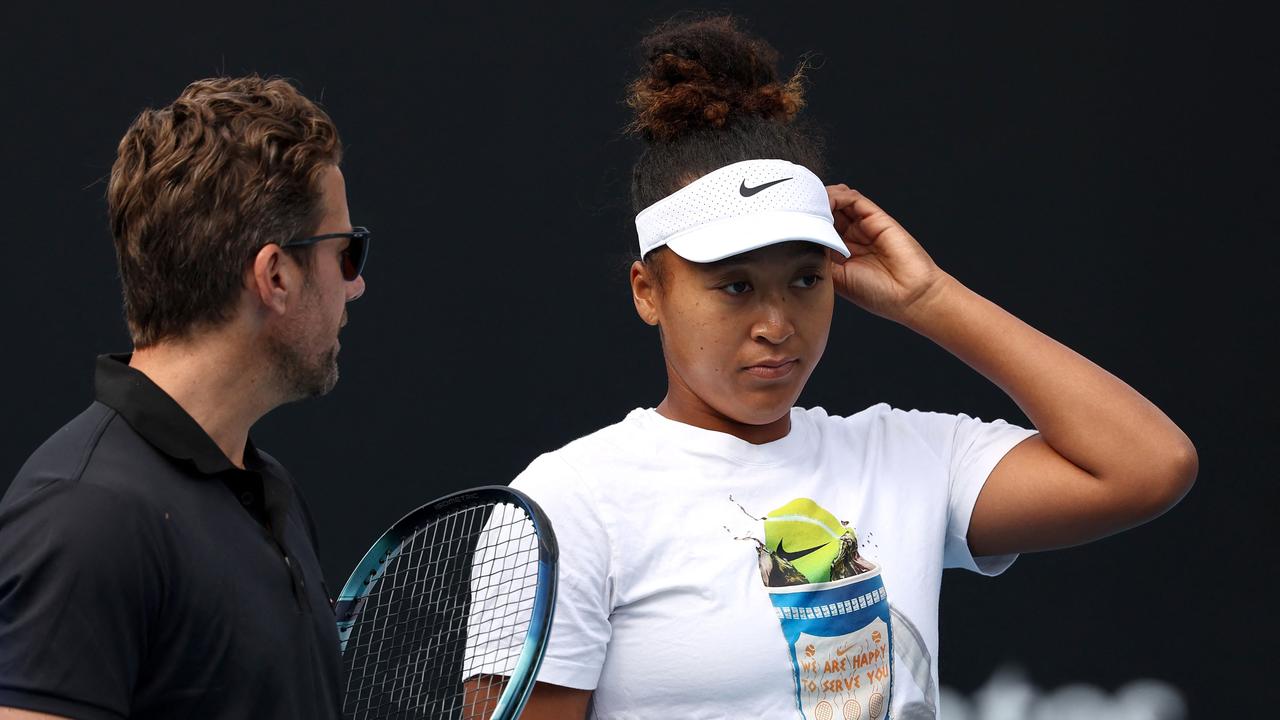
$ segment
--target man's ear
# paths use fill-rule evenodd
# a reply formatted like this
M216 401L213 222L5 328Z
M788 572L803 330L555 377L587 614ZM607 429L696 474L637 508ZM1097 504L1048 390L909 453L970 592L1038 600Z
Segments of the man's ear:
M646 323L653 326L659 325L660 293L659 280L655 275L657 269L638 260L632 263L630 274L630 282L633 295L633 301L638 315Z
M264 308L271 312L283 314L287 308L291 293L296 291L295 285L300 282L296 266L285 257L285 251L276 243L268 243L259 250L247 272L246 285Z

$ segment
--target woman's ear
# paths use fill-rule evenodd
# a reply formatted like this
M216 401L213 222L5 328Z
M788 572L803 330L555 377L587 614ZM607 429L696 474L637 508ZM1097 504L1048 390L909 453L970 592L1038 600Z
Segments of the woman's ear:
M637 259L632 265L630 272L630 280L633 296L633 300L638 315L646 323L652 326L659 326L660 306L660 291L659 280L655 274L658 269Z

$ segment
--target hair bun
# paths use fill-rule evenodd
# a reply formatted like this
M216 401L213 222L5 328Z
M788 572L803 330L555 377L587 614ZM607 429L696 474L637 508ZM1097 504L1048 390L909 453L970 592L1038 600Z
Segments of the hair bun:
M648 72L630 84L627 103L636 113L627 131L639 134L651 141L669 141L690 131L705 128L721 128L734 117L751 116L789 122L803 106L802 66L785 82L779 82L776 67L778 54L768 43L741 30L731 16L716 16L691 20L673 21L661 26L641 42Z

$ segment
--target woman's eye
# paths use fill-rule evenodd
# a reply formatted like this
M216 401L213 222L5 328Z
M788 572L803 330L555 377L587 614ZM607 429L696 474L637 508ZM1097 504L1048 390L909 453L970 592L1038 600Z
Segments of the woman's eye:
M793 282L793 286L804 288L811 288L817 285L821 280L821 276L816 274L810 274L798 278Z
M730 295L740 295L750 290L750 283L743 281L729 283L721 288Z

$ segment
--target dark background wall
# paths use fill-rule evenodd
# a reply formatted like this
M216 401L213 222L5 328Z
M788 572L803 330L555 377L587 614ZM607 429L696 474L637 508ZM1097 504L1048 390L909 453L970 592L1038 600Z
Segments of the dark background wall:
M326 573L335 588L384 526L427 499L470 485L507 482L536 455L661 399L665 381L655 333L635 319L625 283L625 259L635 240L625 190L636 145L618 135L629 116L620 102L641 33L688 4L661 2L638 7L593 3L571 8L430 3L393 11L374 3L293 10L203 5L124 11L105 3L58 7L8 3L0 10L3 164L6 413L0 440L0 478L12 477L31 450L90 401L94 353L129 349L102 197L116 142L141 107L168 103L190 80L223 72L286 75L325 104L343 132L352 220L377 230L365 297L351 307L338 389L325 399L278 410L256 426L255 437L300 477L319 522ZM1003 663L1019 663L1041 688L1086 681L1110 690L1136 677L1157 677L1183 690L1196 718L1273 705L1276 482L1274 315L1280 55L1267 19L1201 3L1163 3L1144 10L1103 2L918 5L741 3L732 7L781 50L787 67L804 52L816 52L808 114L828 130L830 178L861 188L904 223L947 271L1130 382L1168 412L1198 444L1200 484L1178 508L1151 525L1087 547L1025 558L998 581L957 574L946 583L941 621L943 682L970 692ZM1027 421L999 390L924 339L842 303L829 349L801 402L847 414L876 402Z

